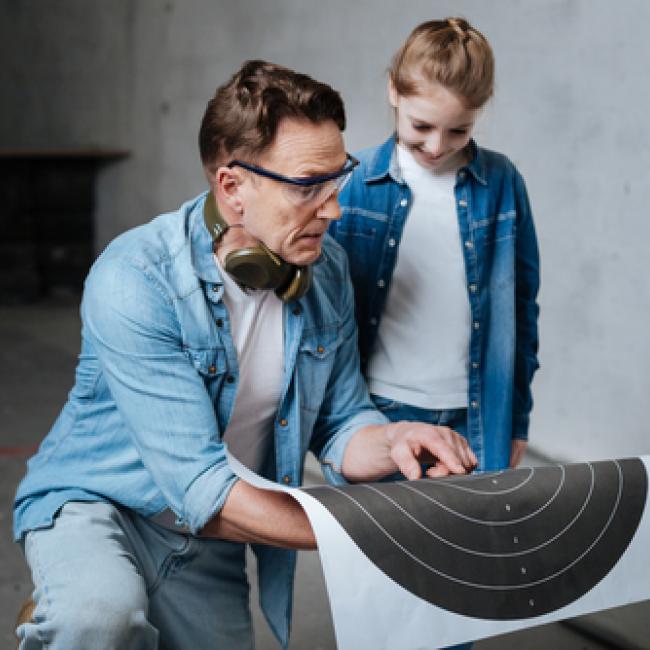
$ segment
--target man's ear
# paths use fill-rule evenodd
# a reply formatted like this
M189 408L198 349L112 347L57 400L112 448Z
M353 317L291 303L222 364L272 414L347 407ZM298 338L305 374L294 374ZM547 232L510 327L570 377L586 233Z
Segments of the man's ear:
M211 176L210 183L213 192L219 204L228 208L237 214L241 214L243 210L243 198L241 188L243 179L239 170L223 166L218 168Z

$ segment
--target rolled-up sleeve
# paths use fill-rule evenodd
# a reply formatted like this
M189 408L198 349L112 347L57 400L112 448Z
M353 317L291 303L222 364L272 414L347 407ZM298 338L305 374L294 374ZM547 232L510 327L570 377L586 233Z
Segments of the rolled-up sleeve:
M84 336L98 357L112 398L143 464L154 482L182 523L196 533L220 510L236 478L226 460L225 448L221 441L213 404L203 381L183 347L181 328L177 315L174 295L155 274L134 262L120 258L109 258L96 264L87 281L81 310Z

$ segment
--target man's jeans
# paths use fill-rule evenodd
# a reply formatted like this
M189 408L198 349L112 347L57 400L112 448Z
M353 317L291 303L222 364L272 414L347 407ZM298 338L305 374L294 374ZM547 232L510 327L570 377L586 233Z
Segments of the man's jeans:
M447 426L451 428L461 435L466 436L467 426L467 413L466 409L429 410L416 407L375 395L370 395L377 408L392 421L406 420L423 422L434 425ZM472 646L472 642L449 647L449 650L469 650Z
M251 650L254 646L249 603L249 587L245 572L245 545L217 540L202 539L168 530L133 513L103 502L69 502L62 508L53 527L29 532L25 541L25 553L34 579L36 608L32 622L19 626L20 650L47 648L51 650L195 650L199 648Z

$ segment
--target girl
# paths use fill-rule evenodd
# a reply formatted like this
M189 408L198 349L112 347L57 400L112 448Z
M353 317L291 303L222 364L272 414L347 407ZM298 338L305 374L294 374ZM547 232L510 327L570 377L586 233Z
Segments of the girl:
M463 18L447 18L418 25L395 55L389 71L388 94L395 116L395 132L385 143L357 154L361 162L340 198L342 218L331 226L332 235L347 249L355 293L362 365L375 403L391 420L417 420L450 427L466 436L479 460L479 469L491 470L517 466L525 451L532 400L530 386L537 364L537 336L539 265L536 237L524 182L514 165L504 155L478 147L471 136L476 121L493 91L494 61L488 41Z

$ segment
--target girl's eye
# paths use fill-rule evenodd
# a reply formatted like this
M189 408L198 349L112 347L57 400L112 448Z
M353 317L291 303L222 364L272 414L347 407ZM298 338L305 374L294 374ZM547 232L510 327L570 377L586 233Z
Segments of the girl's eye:
M467 134L467 130L465 129L452 129L451 132L452 134L457 135L463 135Z
M414 129L415 130L419 132L425 132L430 130L431 129L430 125L426 124L412 124L412 125Z

